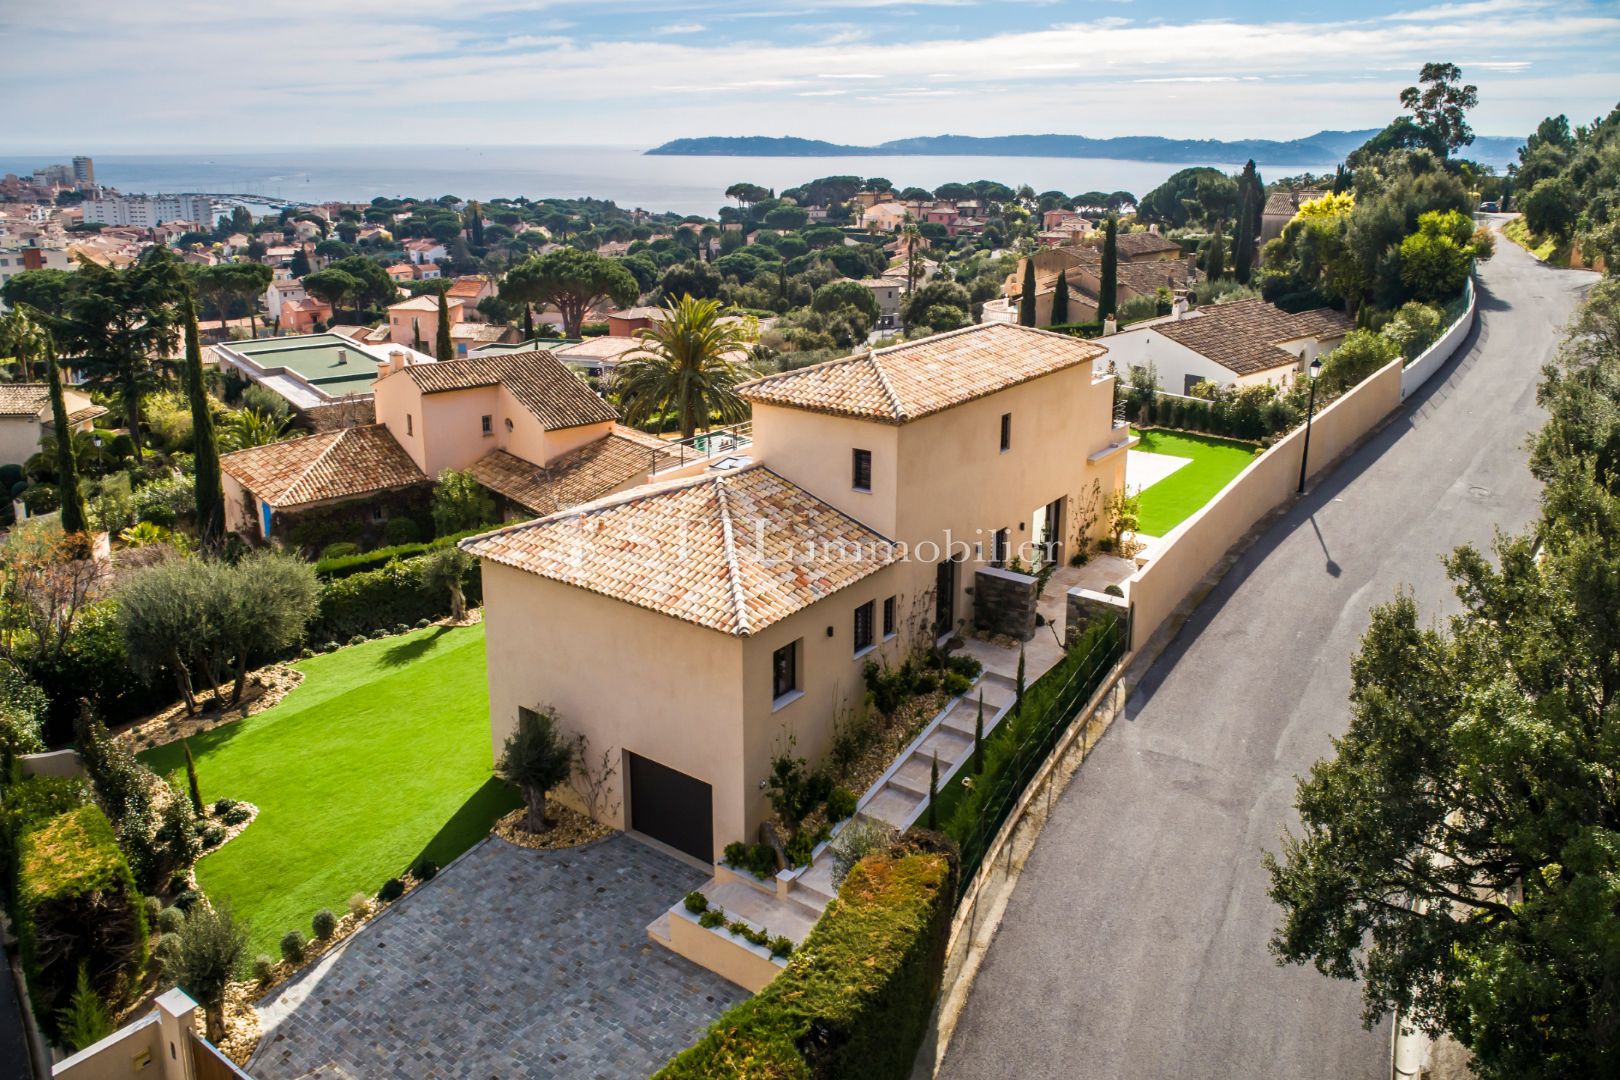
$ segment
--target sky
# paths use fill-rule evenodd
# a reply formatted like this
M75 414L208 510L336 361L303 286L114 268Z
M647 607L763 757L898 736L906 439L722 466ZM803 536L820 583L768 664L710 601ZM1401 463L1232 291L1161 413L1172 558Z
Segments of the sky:
M1066 133L1095 136L1151 134L1182 138L1295 138L1320 130L1379 127L1399 112L1397 95L1426 60L1451 60L1480 88L1472 125L1481 134L1522 135L1550 113L1586 122L1620 102L1620 0L1461 0L1424 6L1420 0L1295 1L1215 0L1170 5L1160 0L785 0L596 0L166 0L160 5L84 0L0 0L0 30L7 61L0 69L0 150L127 151L209 147L596 144L646 147L683 135L792 135L858 144L928 134Z

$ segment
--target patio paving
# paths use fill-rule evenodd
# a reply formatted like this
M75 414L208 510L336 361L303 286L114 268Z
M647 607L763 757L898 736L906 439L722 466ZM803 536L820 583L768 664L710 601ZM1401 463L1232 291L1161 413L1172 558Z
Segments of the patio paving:
M246 1071L259 1080L291 1080L318 1071L322 1077L548 1077L611 1078L649 1075L691 1042L725 1009L748 995L738 987L647 940L645 927L678 897L702 884L708 875L621 834L579 849L532 852L489 838L259 1005L265 1035Z

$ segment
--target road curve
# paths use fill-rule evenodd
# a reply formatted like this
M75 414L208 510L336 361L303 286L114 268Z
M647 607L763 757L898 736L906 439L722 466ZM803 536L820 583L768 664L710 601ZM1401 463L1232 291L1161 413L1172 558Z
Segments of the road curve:
M1538 486L1526 468L1525 436L1541 423L1534 395L1539 368L1551 354L1590 274L1547 268L1503 238L1495 257L1481 268L1479 325L1453 360L1384 429L1314 489L1243 555L1133 692L1128 707L1060 800L1032 853L956 1027L941 1074L950 1080L1000 1077L1147 1080L1214 1077L1380 1079L1388 1076L1389 1028L1361 1028L1359 986L1273 962L1266 943L1277 919L1259 857L1297 817L1291 806L1296 780L1347 725L1348 664L1373 606L1408 585L1427 614L1455 608L1438 557L1460 543L1487 544L1495 528L1519 529L1536 515Z

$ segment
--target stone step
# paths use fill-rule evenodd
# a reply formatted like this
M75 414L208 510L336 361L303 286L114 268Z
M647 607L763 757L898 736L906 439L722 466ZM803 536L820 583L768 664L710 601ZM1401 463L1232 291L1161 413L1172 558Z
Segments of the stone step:
M767 895L738 882L712 882L700 889L709 900L711 908L716 906L723 907L728 918L739 918L764 929L771 935L781 934L796 942L801 941L815 921L817 915L810 913L801 903L791 903L773 894Z
M670 914L667 910L662 913L645 928L648 936L658 943L666 947L671 947Z
M904 827L906 820L922 802L922 798L889 784L885 785L862 809L866 816L897 828Z
M959 758L964 751L971 747L972 741L971 734L965 735L958 731L941 726L926 737L913 753L927 761L937 754L942 772L951 764Z

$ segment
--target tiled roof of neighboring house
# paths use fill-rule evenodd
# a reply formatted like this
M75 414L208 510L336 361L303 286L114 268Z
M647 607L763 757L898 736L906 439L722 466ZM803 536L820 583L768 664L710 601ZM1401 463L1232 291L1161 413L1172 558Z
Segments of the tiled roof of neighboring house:
M607 437L591 441L540 466L502 450L493 451L470 466L475 478L484 486L512 500L536 514L548 514L599 498L658 468L679 463L679 458L663 440L617 424Z
M1263 213L1268 215L1293 217L1302 203L1319 198L1326 193L1318 191L1302 191L1296 192L1281 191L1271 193L1267 199Z
M640 338L602 335L554 347L552 351L560 360L575 361L586 359L611 360L642 348L644 344Z
M529 523L462 541L461 546L474 555L728 634L743 636L755 633L897 561L899 553L888 539L759 464L736 471L640 487Z
M1120 257L1126 259L1171 251L1180 252L1181 248L1179 244L1160 235L1147 232L1121 232L1116 235L1116 248Z
M21 416L35 417L49 404L49 387L43 383L14 383L0 385L0 416L14 417Z
M578 377L549 352L538 350L519 353L500 353L425 365L410 365L403 372L414 380L424 393L444 392L501 384L549 430L617 420L617 412L601 399Z
M347 428L228 453L220 457L221 468L259 498L278 510L408 486L428 480L382 424Z
M1292 315L1263 300L1253 299L1201 307L1195 314L1179 320L1156 322L1151 328L1240 376L1298 363L1299 358L1280 347L1283 342L1308 338L1341 337L1353 327L1353 321L1341 313L1323 308Z
M389 311L409 311L438 312L438 295L425 293L387 306ZM447 298L447 308L454 309L464 302L456 298Z
M512 328L502 324L471 323L465 322L454 324L449 328L452 340L466 340L477 343L501 342Z
M739 395L750 401L899 424L956 406L1043 375L1091 362L1107 350L1071 336L1015 325L998 323L978 325L754 380L738 387Z
M606 312L606 318L625 320L638 320L661 321L667 316L663 308L654 306L644 305L618 310Z
M448 289L448 296L455 297L476 298L482 294L489 283L484 279L476 277L472 278L461 278L455 279Z

